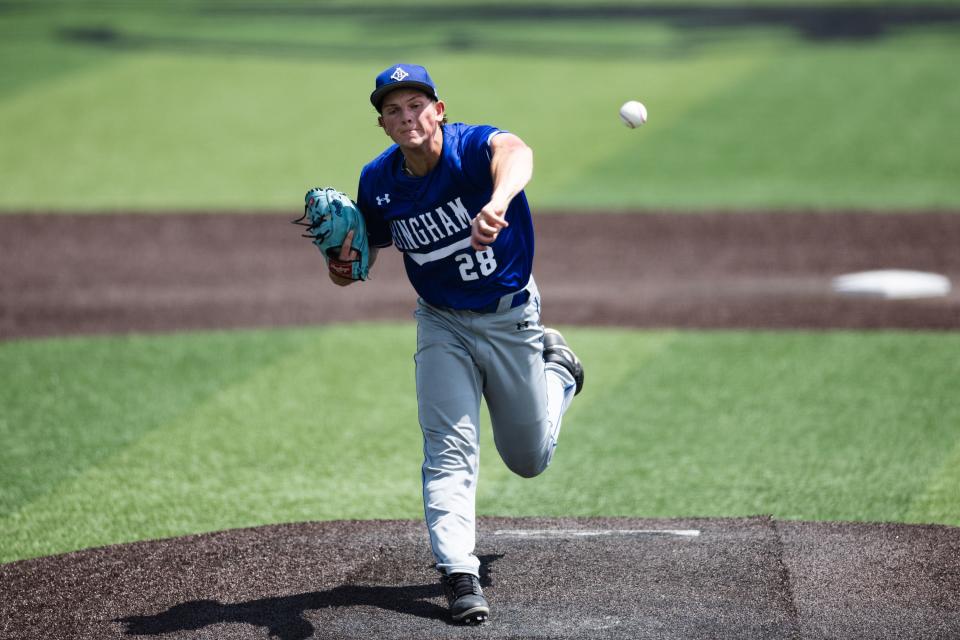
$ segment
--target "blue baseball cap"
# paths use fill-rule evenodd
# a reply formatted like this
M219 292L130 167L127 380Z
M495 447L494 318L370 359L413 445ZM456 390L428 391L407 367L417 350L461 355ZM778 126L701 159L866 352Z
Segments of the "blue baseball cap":
M380 112L382 100L387 93L396 89L409 88L419 90L425 93L433 100L439 100L435 85L424 67L417 65L400 63L389 67L377 76L375 89L369 98L374 107Z

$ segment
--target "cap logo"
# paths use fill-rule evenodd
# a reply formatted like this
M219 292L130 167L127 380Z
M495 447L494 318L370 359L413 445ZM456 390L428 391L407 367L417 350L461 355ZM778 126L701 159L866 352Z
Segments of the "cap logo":
M393 81L403 81L410 74L398 66L390 77Z

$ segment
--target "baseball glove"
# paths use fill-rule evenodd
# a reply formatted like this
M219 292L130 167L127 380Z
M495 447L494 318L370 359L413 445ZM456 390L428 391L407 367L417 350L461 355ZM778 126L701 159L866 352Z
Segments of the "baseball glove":
M370 251L364 218L357 206L347 195L332 188L314 187L305 194L304 214L292 223L308 228L303 237L311 238L325 258L329 270L336 275L353 280L368 280ZM357 256L351 260L340 260L340 251L347 235L350 230L354 231L351 246Z

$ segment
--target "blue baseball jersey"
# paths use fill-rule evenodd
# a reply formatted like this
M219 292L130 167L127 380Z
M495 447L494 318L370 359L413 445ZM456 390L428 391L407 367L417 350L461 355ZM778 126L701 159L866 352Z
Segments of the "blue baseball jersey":
M531 213L524 192L519 193L511 202L506 213L507 227L501 230L495 242L483 251L477 252L470 246L471 220L490 199L493 190L490 141L500 130L489 125L443 124L443 145L439 163L424 177L411 177L402 170L403 156L399 146L393 145L364 167L360 176L357 204L364 216L371 244L381 248L393 244L403 253L406 272L418 295L429 304L460 310L479 309L507 294L523 288L530 278L534 252L534 237Z

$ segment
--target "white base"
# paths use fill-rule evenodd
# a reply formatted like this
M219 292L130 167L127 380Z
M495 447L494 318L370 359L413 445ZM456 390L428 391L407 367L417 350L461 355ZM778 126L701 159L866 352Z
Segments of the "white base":
M905 270L895 270L889 269L852 273L833 278L833 290L842 295L878 297L889 299L901 299L939 297L947 295L952 288L949 279L942 275L934 273Z

